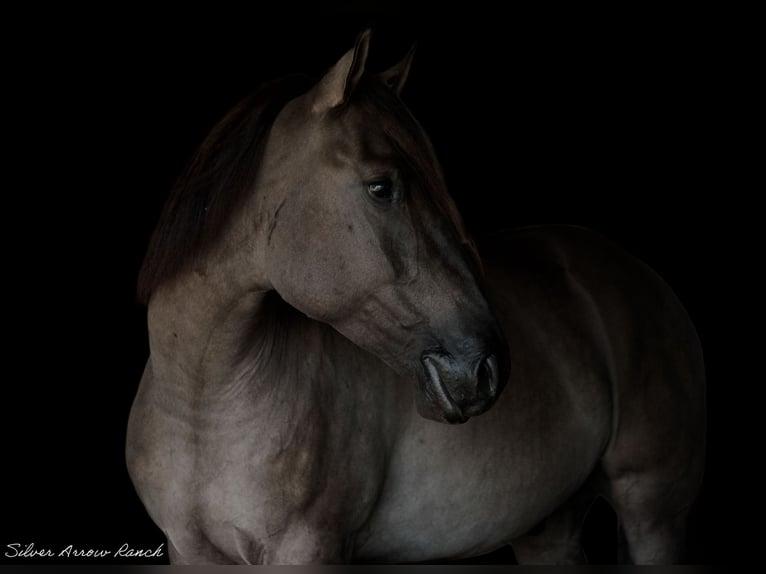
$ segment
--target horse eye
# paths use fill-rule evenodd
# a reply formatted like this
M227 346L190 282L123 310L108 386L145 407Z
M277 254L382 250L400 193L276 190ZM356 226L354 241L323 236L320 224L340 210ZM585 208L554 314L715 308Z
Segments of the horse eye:
M386 179L377 180L368 184L368 192L374 199L382 201L392 201L394 198L394 192L392 182Z

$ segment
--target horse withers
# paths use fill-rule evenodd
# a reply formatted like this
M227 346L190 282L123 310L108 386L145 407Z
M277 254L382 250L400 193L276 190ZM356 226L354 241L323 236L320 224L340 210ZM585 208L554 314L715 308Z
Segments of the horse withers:
M472 557L511 543L520 563L564 563L584 560L578 539L584 517L595 496L604 496L617 511L632 560L643 564L682 560L686 516L699 488L704 460L704 367L694 327L672 292L651 270L608 241L584 229L562 226L528 228L497 236L478 247L465 231L428 138L399 98L413 55L378 76L365 71L370 36L367 31L318 83L292 77L268 84L229 113L212 131L174 187L156 228L140 277L139 294L148 304L150 355L128 422L127 459L131 479L149 514L166 535L172 563L263 563L418 562Z

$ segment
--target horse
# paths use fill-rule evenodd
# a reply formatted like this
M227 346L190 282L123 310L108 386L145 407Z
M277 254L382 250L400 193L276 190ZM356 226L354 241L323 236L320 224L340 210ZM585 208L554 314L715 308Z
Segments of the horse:
M684 560L686 518L701 486L705 451L705 375L701 348L693 323L668 285L650 268L601 235L578 226L533 226L497 233L480 242L471 238L452 199L429 138L400 98L414 53L380 74L365 70L371 35L368 30L316 83L300 75L268 83L228 113L213 129L175 183L152 236L139 279L139 298L146 303L150 353L129 417L125 457L130 478L149 515L166 536L170 561L175 564L413 563L474 557L510 544L519 563L578 563L586 560L579 539L586 513L597 496L606 499L616 512L631 562L668 563Z

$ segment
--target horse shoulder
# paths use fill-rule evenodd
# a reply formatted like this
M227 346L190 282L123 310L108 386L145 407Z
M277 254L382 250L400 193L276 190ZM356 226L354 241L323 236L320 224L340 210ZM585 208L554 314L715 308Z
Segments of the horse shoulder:
M164 399L155 376L151 358L148 359L129 417L126 445L126 462L128 471L137 493L153 519L163 530L173 522L174 516L188 505L182 495L183 490L178 483L180 478L192 476L193 462L184 448L178 448L183 444L178 426L185 424L178 418L168 418L163 410Z

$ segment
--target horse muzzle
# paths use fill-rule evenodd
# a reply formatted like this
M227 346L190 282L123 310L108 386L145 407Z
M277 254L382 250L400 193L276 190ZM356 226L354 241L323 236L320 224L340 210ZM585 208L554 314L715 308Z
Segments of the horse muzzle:
M471 417L484 413L494 404L502 391L508 378L509 364L507 346L462 356L449 353L442 348L434 349L423 352L421 356L422 374L419 378L421 389L418 399L418 410L425 418L452 424L464 423Z

